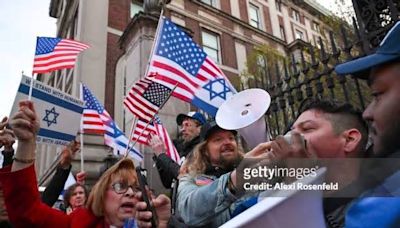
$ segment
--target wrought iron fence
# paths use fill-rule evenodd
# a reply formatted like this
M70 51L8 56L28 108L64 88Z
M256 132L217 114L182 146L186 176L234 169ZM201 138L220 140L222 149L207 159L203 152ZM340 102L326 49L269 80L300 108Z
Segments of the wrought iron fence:
M358 1L356 12L366 12L365 8L378 7L374 12L374 15L379 15L378 10L384 11L382 15L387 15L372 21L369 17L367 21L356 22L354 18L352 28L348 26L353 32L353 36L351 36L345 26L341 26L340 33L338 34L329 33L327 46L320 38L318 48L312 46L299 50L295 53L291 54L290 60L270 64L264 70L249 81L248 86L251 88L262 88L269 92L271 96L271 104L269 109L265 116L268 123L270 133L272 137L284 133L291 124L298 114L298 109L301 102L307 98L315 97L333 99L349 103L361 110L365 108L369 101L369 95L366 83L354 77L346 77L335 75L334 69L336 64L360 57L369 53L378 46L386 31L391 28L396 21L399 20L398 5L392 1L384 1L387 5L383 6L374 1L369 1L375 3L366 6L361 3L369 2L367 0ZM367 26L369 28L380 28L373 30L366 30ZM363 17L358 17L360 21Z

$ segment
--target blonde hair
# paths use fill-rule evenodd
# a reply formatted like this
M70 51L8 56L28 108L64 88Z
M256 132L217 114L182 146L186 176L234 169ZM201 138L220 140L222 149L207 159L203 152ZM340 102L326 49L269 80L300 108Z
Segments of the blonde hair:
M112 181L118 178L125 180L131 180L133 177L134 184L138 184L138 181L133 161L129 158L124 158L108 169L104 173L97 182L92 189L89 195L87 203L87 207L95 216L99 217L104 216L104 205L106 194L109 188Z
M204 173L207 167L207 166L211 165L210 159L208 154L207 151L207 141L203 141L197 145L196 146L193 150L193 152L192 157L188 160L186 164L185 164L187 168L187 172L191 175L195 176L197 174Z

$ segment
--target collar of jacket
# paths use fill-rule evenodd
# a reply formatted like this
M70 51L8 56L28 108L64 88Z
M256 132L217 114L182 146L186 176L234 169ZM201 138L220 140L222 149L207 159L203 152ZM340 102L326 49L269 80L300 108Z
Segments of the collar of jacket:
M205 175L216 176L218 178L222 175L227 173L233 171L233 169L230 170L226 169L216 166L209 165L209 167L208 165L205 171Z

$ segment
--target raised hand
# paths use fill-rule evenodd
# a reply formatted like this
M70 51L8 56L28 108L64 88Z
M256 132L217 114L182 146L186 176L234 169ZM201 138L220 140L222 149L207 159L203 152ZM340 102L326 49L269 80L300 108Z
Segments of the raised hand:
M36 135L40 127L37 115L32 101L19 101L19 109L17 113L15 113L10 122L10 124L13 130L15 135L20 142L27 141L35 141Z
M85 180L87 176L86 172L82 171L78 172L76 175L76 179L77 183L84 185L85 184Z
M154 207L157 214L158 222L158 227L163 228L161 227L166 227L168 226L168 222L171 216L171 203L170 199L166 196L162 194L156 198L152 195L151 194L152 202L152 206ZM152 213L151 211L147 211L147 206L145 202L143 201L138 201L135 206L136 210L136 220L139 228L140 227L152 227L151 224ZM138 200L141 200L141 196L142 192L138 192L135 196Z
M2 121L0 123L0 147L5 146L4 151L11 151L13 150L12 147L15 142L15 136L12 130L7 128L6 127L8 123L8 118L6 117L4 117Z
M158 156L163 153L164 153L166 149L164 144L163 142L158 135L151 134L150 137L149 141L149 145L151 146L154 153Z
M78 150L79 150L80 146L79 142L78 142L75 140L73 140L65 147L64 148L61 155L60 163L61 167L62 167L65 169L69 168L69 167L71 164L73 158Z
M14 156L14 161L12 167L12 171L17 171L28 167L28 166L32 165L35 159L36 140L36 136L38 131L40 127L39 121L32 101L19 101L19 110L15 113L10 122L11 127L14 133L18 140L18 147L16 152Z

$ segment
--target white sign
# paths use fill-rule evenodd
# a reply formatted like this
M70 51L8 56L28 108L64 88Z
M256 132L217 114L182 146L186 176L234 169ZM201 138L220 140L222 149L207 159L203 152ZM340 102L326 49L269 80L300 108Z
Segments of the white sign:
M322 202L322 197L323 191L315 190L310 191L306 190L281 190L279 191L265 191L259 194L258 203L249 208L226 223L219 227L221 228L242 227L262 228L264 227L273 228L326 228L325 223ZM326 173L326 168L324 167L316 170L317 176L315 177L309 176L297 181L307 185L318 185L322 184Z
M32 95L32 99L40 122L40 129L37 136L37 143L51 144L56 145L65 145L74 140L79 130L80 125L80 121L84 106L84 102L81 100L54 88L44 84L38 81L34 80ZM17 92L11 112L10 117L18 110L18 102L21 100L27 100L31 81L31 78L22 75L22 80Z

